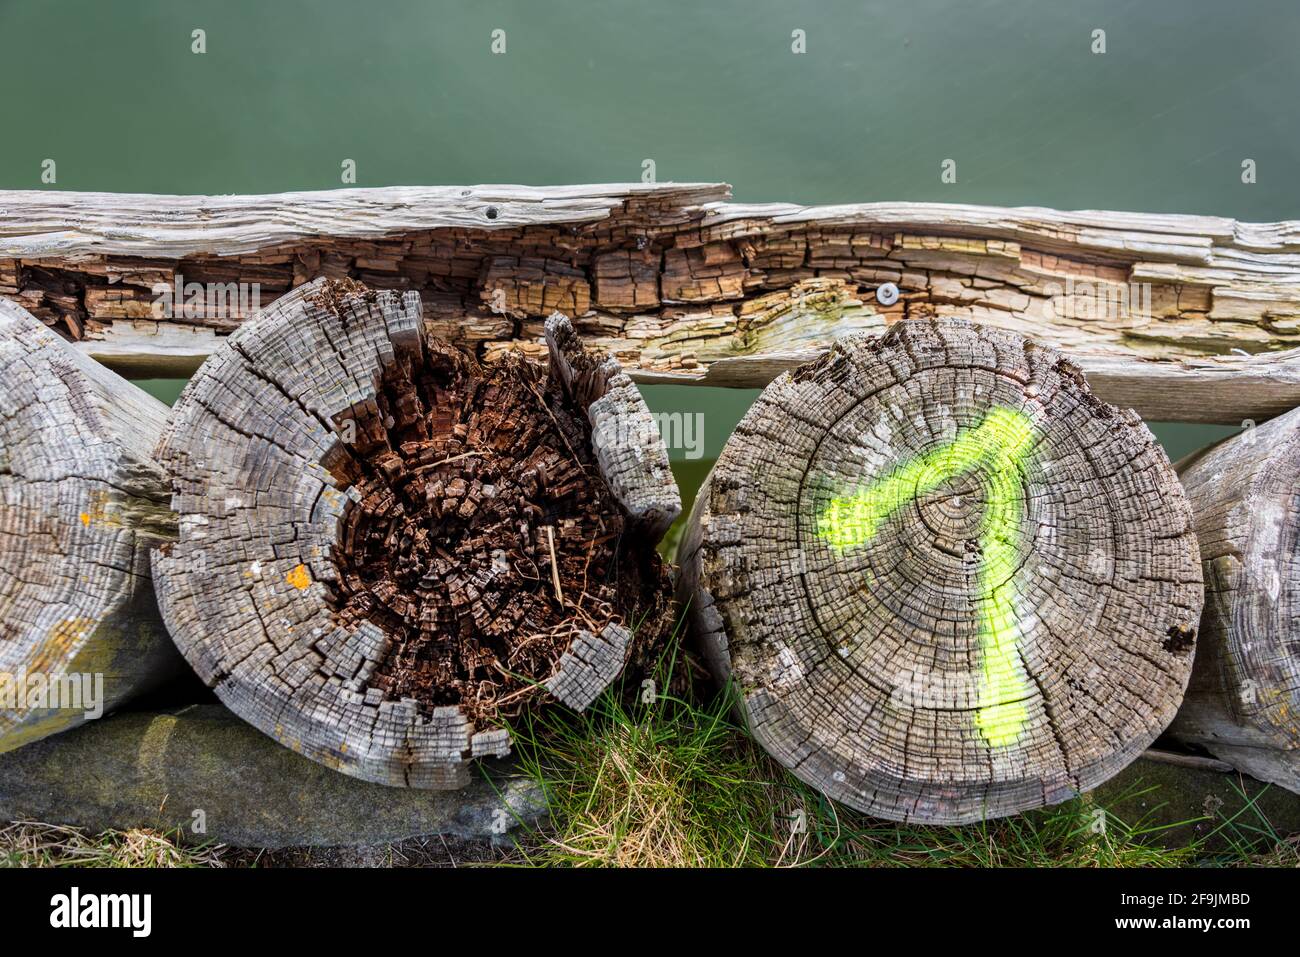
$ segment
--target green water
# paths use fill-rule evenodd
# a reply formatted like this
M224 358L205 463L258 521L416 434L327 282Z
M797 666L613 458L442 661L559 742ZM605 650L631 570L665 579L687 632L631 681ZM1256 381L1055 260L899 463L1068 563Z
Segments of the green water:
M356 185L609 182L641 179L649 159L660 181L730 181L739 200L820 203L901 199L1216 214L1251 220L1300 219L1300 126L1293 119L1300 74L1300 5L1279 0L1047 3L1042 0L928 0L914 3L765 0L478 2L299 0L0 1L0 188L205 193L339 188L343 160L356 161ZM673 451L682 480L696 482L756 393L658 387L645 390L654 409L704 414L704 439L697 458ZM1154 429L1173 459L1231 430L1155 424ZM155 381L146 387L171 402L179 384ZM1255 160L1257 182L1241 182L1242 160ZM42 184L42 162L54 159L57 183ZM941 164L956 161L956 183L941 182ZM193 30L205 30L206 53L192 53ZM492 31L505 31L505 53L492 53ZM795 29L806 36L806 53L791 52ZM1105 53L1092 52L1097 29L1105 31Z
M338 187L342 160L357 161L357 185L610 182L640 179L644 159L654 159L659 180L727 180L744 201L834 202L901 199L1209 213L1264 220L1300 217L1300 193L1295 188L1300 132L1293 113L1300 79L1300 5L1284 0L1105 0L1083 4L1020 0L922 0L913 3L767 0L529 0L522 2L443 0L204 0L43 0L0 0L0 188L41 188L41 160L56 159L59 189L188 193L257 192ZM1240 183L1241 159L1257 161L1258 183ZM940 163L957 160L957 183L940 182ZM206 30L207 53L191 53L193 30ZM1106 53L1091 53L1093 29L1106 30ZM492 30L505 30L506 53L490 52ZM791 53L794 29L806 31L806 54Z

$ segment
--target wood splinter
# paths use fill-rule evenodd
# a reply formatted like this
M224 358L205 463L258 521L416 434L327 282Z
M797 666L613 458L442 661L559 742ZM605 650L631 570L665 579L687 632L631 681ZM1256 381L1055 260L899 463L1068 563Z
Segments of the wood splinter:
M508 753L510 736L502 721L550 698L583 709L629 665L639 667L671 627L668 579L654 546L681 507L661 440L625 449L627 435L645 442L650 412L616 364L586 353L563 315L550 318L551 368L515 355L489 365L426 335L419 296L372 291L353 281L316 280L287 295L242 328L203 366L178 403L159 455L171 470L181 540L154 560L161 608L179 648L226 704L256 727L318 761L367 780L399 786L456 787L467 781L470 759ZM194 575L191 561L198 550L211 556L207 574Z
M552 579L557 603L564 608L564 599L554 544L553 530L552 526L546 526L545 530L547 537Z

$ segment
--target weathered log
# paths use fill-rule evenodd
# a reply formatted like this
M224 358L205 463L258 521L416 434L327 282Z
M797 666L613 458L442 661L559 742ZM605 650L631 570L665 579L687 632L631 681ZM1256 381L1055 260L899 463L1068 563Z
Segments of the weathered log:
M756 386L821 353L835 338L857 331L880 332L897 320L958 316L1034 338L1070 353L1103 399L1135 408L1148 419L1238 423L1279 415L1300 403L1300 223L1251 224L1215 217L913 203L818 206L729 204L724 184L622 186L402 188L238 197L188 197L50 192L0 192L0 288L97 357L133 374L187 374L251 312L317 275L356 278L375 288L419 291L429 332L486 358L508 348L543 353L543 319L557 308L566 311L589 344L609 349L637 381ZM197 291L173 292L178 274Z
M0 753L81 724L173 675L181 664L158 615L150 581L149 549L176 536L165 473L150 457L169 414L166 405L82 355L17 306L0 301Z
M1185 700L1170 730L1171 737L1201 746L1242 772L1300 793L1300 567L1300 412L1299 408L1181 461L1179 474L1193 508L1207 591L1196 662Z
M950 320L900 323L884 337L849 336L820 360L777 378L738 425L698 496L682 543L681 587L708 664L720 681L734 680L743 717L758 741L801 778L855 808L892 820L963 823L1061 801L1106 780L1138 755L1171 720L1188 680L1201 597L1200 568L1189 508L1163 452L1137 416L1096 400L1077 368L1059 354L1009 333Z
M178 402L158 456L172 472L181 538L153 562L160 606L178 647L223 702L252 725L313 759L369 781L411 787L461 787L471 758L508 753L509 734L499 721L548 696L582 710L669 628L667 576L653 545L681 508L664 449L645 406L616 365L584 353L562 315L548 322L554 375L522 356L485 368L467 354L426 336L417 293L372 292L354 281L317 280L284 297L229 338L198 372Z

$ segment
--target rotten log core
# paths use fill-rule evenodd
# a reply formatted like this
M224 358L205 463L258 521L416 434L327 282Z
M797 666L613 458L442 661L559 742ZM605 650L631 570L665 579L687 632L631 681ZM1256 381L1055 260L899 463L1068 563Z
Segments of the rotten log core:
M563 315L549 319L550 367L518 356L489 367L445 342L428 338L418 295L373 291L351 280L319 279L298 288L234 333L199 371L175 406L158 454L169 471L181 535L173 548L153 555L160 608L178 648L228 707L263 731L311 758L358 777L401 787L456 787L468 782L470 760L509 753L510 737L501 720L553 700L583 710L628 667L640 668L672 627L669 579L654 547L681 507L664 449L640 395L613 361L586 354Z
M667 619L663 588L665 572L650 541L626 528L626 519L598 471L587 418L543 366L517 356L486 368L457 348L430 341L422 365L393 364L384 369L375 405L357 411L352 461L361 463L362 475L354 478L341 467L335 478L356 490L339 527L337 601L339 621L348 627L369 619L391 636L389 651L367 683L389 699L414 698L426 712L436 705L456 705L479 726L515 714L546 691L543 685L582 629L598 635L612 624L627 627L639 622L631 657L657 645Z

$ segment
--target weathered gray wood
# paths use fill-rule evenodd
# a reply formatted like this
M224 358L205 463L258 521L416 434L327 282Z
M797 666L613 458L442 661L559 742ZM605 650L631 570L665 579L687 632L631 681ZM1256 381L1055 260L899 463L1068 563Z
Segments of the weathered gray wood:
M474 443L496 441L496 431L476 439L478 420L512 418L511 410L470 406L468 423L432 436L436 461L425 462L407 437L424 432L430 394L451 387L447 378L419 379L434 360L466 364L427 339L417 293L372 292L356 284L319 280L300 287L233 334L199 371L178 402L159 456L171 471L181 537L174 548L155 557L154 568L162 613L181 651L227 706L262 731L317 761L363 779L400 787L458 787L468 781L471 759L508 754L510 735L463 699L437 704L385 690L394 670L440 666L441 644L407 655L407 627L441 640L444 618L455 623L456 639L509 620L510 602L477 604L481 595L495 593L522 562L531 582L558 580L557 549L578 550L579 582L599 596L605 569L583 566L597 536L574 543L575 524L532 508L527 524L485 544L446 538L440 520L406 512L411 485L382 485L364 494L360 476L416 476L451 463L511 451ZM433 608L385 581L384 611L400 607L400 634L381 624L372 602L354 607L341 591L356 571L339 560L354 553L357 525L348 517L355 502L363 519L378 512L413 516L395 532L385 524L380 536L388 553L408 557L407 540L419 537L430 545L398 579L423 582L440 567L458 569L450 608ZM618 674L632 650L628 633L592 622L592 597L581 588L554 597L571 630L572 644L552 674L536 674L519 695L550 689L560 699L582 708ZM448 505L455 511L506 493L476 482ZM500 393L471 368L469 396L484 404ZM438 486L419 484L419 504L454 494ZM487 565L455 564L460 555L485 553L498 548ZM503 654L496 666L499 673L524 667ZM555 416L529 379L522 379L547 414ZM599 361L574 353L577 367L598 366ZM606 393L604 381L589 394L593 403ZM432 418L430 428L447 430L446 419ZM512 641L546 637L518 631ZM528 552L506 537L528 541ZM492 646L486 636L473 653ZM652 557L654 539L642 541Z
M622 670L632 641L632 633L621 625L610 623L597 636L583 630L561 658L555 673L545 681L546 690L557 699L575 710L585 710L618 676Z
M1300 571L1300 412L1299 408L1180 462L1180 477L1193 507L1204 568L1206 595L1197 660L1185 700L1169 732L1175 739L1201 745L1242 772L1300 793Z
M26 260L81 259L101 254L121 254L147 259L170 260L201 254L240 256L318 237L375 239L447 228L510 229L523 226L580 224L601 221L631 202L665 203L679 208L725 198L728 188L720 184L653 184L631 183L543 187L499 185L346 189L261 195L181 196L63 191L0 191L0 255Z
M692 625L714 674L737 684L743 716L759 742L803 779L852 807L894 820L959 824L1058 802L1105 781L1143 751L1172 719L1188 679L1201 600L1200 567L1190 512L1167 458L1137 416L1099 402L1067 359L1012 334L953 320L899 323L885 337L849 336L819 361L777 378L741 421L697 497L682 544L681 592L691 601Z
M165 475L150 456L166 422L167 406L77 352L22 309L0 299L0 753L78 725L98 711L108 711L173 674L181 664L159 618L150 583L148 549L176 536ZM40 698L40 682L58 690L58 700Z
M263 306L316 275L358 278L372 287L420 291L429 331L488 358L508 348L543 354L544 318L557 309L570 316L586 342L613 351L635 381L757 386L819 354L836 338L857 331L879 332L902 318L960 317L1025 335L1065 351L1083 367L1101 398L1135 408L1147 418L1232 423L1275 416L1300 404L1300 227L1294 222L1252 224L1214 217L913 203L818 206L727 204L727 187L715 183L618 186L403 188L241 197L183 197L41 192L0 193L0 290L79 341L79 348L133 374L188 374L247 314L201 303L196 316L157 319L154 283L258 284ZM896 302L880 290L890 282L899 290Z

